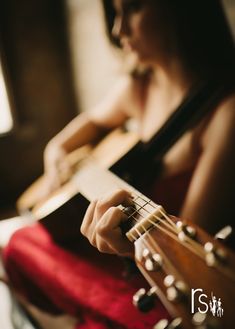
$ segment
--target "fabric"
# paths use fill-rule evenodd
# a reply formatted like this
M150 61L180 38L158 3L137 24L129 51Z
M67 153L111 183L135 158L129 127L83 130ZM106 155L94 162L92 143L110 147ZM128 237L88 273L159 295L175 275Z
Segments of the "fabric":
M44 310L54 313L64 312L77 316L83 321L75 328L88 329L128 328L141 329L152 328L155 323L163 317L168 317L167 312L158 300L155 309L146 314L139 312L132 304L132 295L140 288L144 286L148 287L140 275L135 276L128 280L122 276L123 265L118 257L100 254L81 237L75 249L73 245L73 252L65 249L55 243L44 227L40 223L33 226L21 229L14 234L4 252L4 258L5 266L11 282L15 289L22 294L32 303Z

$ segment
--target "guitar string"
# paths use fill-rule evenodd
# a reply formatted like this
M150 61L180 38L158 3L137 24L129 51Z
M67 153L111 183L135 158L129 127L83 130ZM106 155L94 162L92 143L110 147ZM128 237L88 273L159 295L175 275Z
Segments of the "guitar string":
M183 241L179 240L178 236L176 236L170 232L169 232L163 228L158 224L157 224L150 219L146 218L146 220L159 229L170 236L178 242L179 242L185 246L190 248L192 252L193 251L196 252L200 257L204 258L205 252L204 253L204 248L202 247L196 242L186 236L184 237L187 238L188 242L191 242L197 250L192 249L193 247ZM139 209L136 209L135 213L138 213L139 216L143 218L145 217L138 211L141 209L143 209L150 215L166 226L168 226L165 220L164 220L160 217L150 213L149 211L143 208L149 203L147 201L145 205L144 205ZM132 215L128 218L132 217L137 223L138 221L139 220ZM169 216L165 216L167 220L169 220ZM174 230L174 233L178 233L178 230ZM151 206L156 209L158 208L152 205ZM176 227L177 226L173 223L174 226ZM141 224L142 228L144 227ZM146 201L145 199L142 200Z
M149 230L146 229L144 225L141 225L142 228L151 241L147 242L146 237L145 238L137 228L135 228L135 229L140 239L141 237L144 241L144 245L149 249L153 248L153 250L157 250L160 249L156 242L151 235L149 231ZM170 236L179 243L179 242L186 247L191 251L197 254L195 250L190 245L182 243L182 241L179 241L176 236L164 229L160 226L154 222L151 221L151 224ZM234 272L224 268L218 264L217 267L218 270L229 277L231 278L229 279L235 280L235 277ZM169 261L166 256L164 260L166 262L167 259L168 267L172 269L170 269L170 273L177 273L174 275L178 277L177 278L181 277L177 270L176 269L170 261ZM139 220L133 216L132 217L138 224ZM204 255L202 255L198 254L198 256L205 260ZM137 240L135 236L133 234L132 237L135 241ZM144 218L143 215L139 214L140 216ZM163 257L163 253L161 250L161 254Z
M177 241L178 242L184 245L186 247L190 245L194 245L190 247L193 248L197 249L199 253L203 252L205 256L206 254L204 247L194 240L189 237L185 235L185 239L187 242L187 244L186 244L177 238L175 236L175 238ZM134 188L127 184L127 188L131 193L134 197L141 198L146 204L149 203L149 204L152 203L151 206L156 209L157 208L151 200ZM158 219L158 221L162 222L166 226L166 221L171 225L172 226L170 227L175 229L175 234L179 233L175 223L171 220L169 216L167 216L164 212L159 209L163 217L167 220L165 221L163 221L163 219L149 213L153 218ZM134 199L133 202L135 203ZM155 223L154 226L156 225Z
M179 240L176 236L164 229L160 226L154 222L150 220L148 220L150 223L159 229L166 234L167 234L172 238L178 242L179 242ZM194 250L193 249L191 246L184 244L180 242L182 244L189 248L192 251L197 253L198 256L204 259L204 255L202 255ZM127 218L133 218L136 222L137 223L139 222L137 218L135 218L133 214ZM160 222L164 223L161 218L155 215L154 217L160 221ZM134 228L139 236L140 238L141 236L141 234L138 229L134 227ZM148 232L145 227L146 226L142 225L141 226L145 233ZM140 211L136 210L135 209L135 213L138 213L139 215L140 216L144 218L144 216L138 212ZM132 233L131 235L134 240L136 240L136 238ZM147 212L150 214L149 212L145 210ZM153 242L154 242L153 238L152 241Z
M144 241L144 245L150 250L152 254L156 253L156 250L161 256L163 261L161 267L164 272L165 272L165 276L169 275L170 274L174 276L178 280L184 281L181 274L180 274L176 268L165 254L158 244L156 242L151 235L149 231L145 233L150 241L147 240L146 237L142 236L142 238ZM155 282L154 283L156 286Z
M145 236L141 234L141 233L136 227L135 229L139 237L143 239L144 241L144 245L150 249L156 250L160 249L156 242L151 235L148 229L148 232L144 225L140 225L146 234L149 238L149 242L147 241ZM205 260L204 256L205 250L204 252L204 248L200 248L204 255L198 254L197 254L196 249L189 245L184 243L178 239L175 235L169 232L165 229L160 226L160 224L156 224L155 222L151 221L151 224L166 234L170 236L179 243L183 245L191 251L195 253L200 257L204 260ZM235 280L234 272L232 271L217 264L217 269L221 272L229 277L233 280ZM168 259L169 258L165 257L164 261L168 263L168 267L171 268L169 273L176 273L177 278L181 277L180 276L176 269L173 265ZM131 217L138 223L140 221L132 215ZM155 215L153 216L156 218L162 223L162 219ZM132 237L134 240L138 240L137 239L133 234ZM139 213L139 217L140 216L144 218L142 214ZM163 252L161 252L162 257L163 256ZM143 208L145 206L143 205L142 205ZM135 212L133 213L136 213L136 209ZM155 206L152 207L155 208ZM189 241L191 240L190 238ZM166 269L165 272L166 274ZM141 205L140 208L141 209Z
M184 241L179 239L178 235L175 235L168 231L157 223L156 223L150 219L147 219L151 224L163 232L167 234L182 245L183 245L195 253L202 258L205 259L206 251L205 253L204 247L203 247L199 244L190 238L185 235L184 236ZM155 217L154 215L153 217Z
M164 220L162 218L150 213L147 209L143 208L148 204L149 204L149 201L147 201L141 197L146 203L145 204L141 206L134 200L134 203L141 207L140 208L135 210L135 214L136 213L140 214L138 215L144 218L144 216L138 212L140 211L138 210L142 209L154 218L156 219L163 224L168 227L174 232L172 233L178 233L180 232L176 229L173 230L171 226ZM190 238L185 235L185 238L187 242L193 245L195 249L196 248L198 253L206 255L203 247L199 244ZM149 219L146 218L146 220L156 227L160 228L159 227L158 224L155 223ZM182 241L178 239L178 235L177 237L172 235L173 238L185 245ZM160 212L165 215L166 220L167 220L171 219L163 212ZM173 227L173 224L175 229L176 227L175 222L171 221ZM157 209L157 207L152 205L150 206L154 208L155 209Z
M170 232L169 232L158 224L157 224L153 221L149 219L148 221L154 226L172 238L178 242L182 245L186 247L203 259L205 259L205 252L203 248L202 247L203 251L202 253L201 250L197 250L192 246L184 241L179 240L178 236L176 236Z
M146 237L142 235L138 229L136 228L137 233L139 236L139 238L143 240L143 243L145 247L147 247L148 250L152 250L152 255L157 249L158 253L160 249L160 254L164 260L164 264L166 265L162 265L162 269L164 270L166 275L170 274L174 274L175 278L176 276L179 281L179 279L183 280L182 276L179 273L174 265L170 261L166 256L153 238L150 233L145 227L146 226L141 225L141 226L145 232L150 241L147 241ZM134 216L134 221L135 219L137 223L138 221ZM155 281L154 284L156 287ZM135 237L134 238L136 241Z
M221 272L229 277L234 281L235 281L235 275L234 271L230 269L227 267L222 266L222 264L218 262L217 264L216 262L216 268ZM157 225L156 224L155 222L152 222L153 225L159 229L164 232L164 230L166 234L170 235L168 231ZM193 252L197 254L197 253L193 247L188 244L186 244L180 243L183 245ZM198 256L205 260L205 255L202 255L198 254ZM175 237L171 234L174 239L178 242L179 242L176 237ZM203 248L204 254L205 252Z
M195 253L204 260L205 260L205 258L206 252L205 252L203 247L201 247L202 254L198 253L197 252L190 244L187 244L182 241L179 240L176 236L169 232L165 229L160 226L160 224L156 224L155 222L151 221L151 224L163 232L167 235L171 237L179 243L186 247L187 248L191 251ZM233 271L223 267L219 264L217 264L216 268L228 276L233 280L235 280L235 275ZM151 236L152 235L148 234L151 238L152 242L153 245L157 246L156 242L155 241ZM141 226L145 232L145 233L149 233L143 225L141 225ZM139 238L142 236L140 232L136 229L137 232L139 236ZM137 222L139 222L137 218L133 217L132 218ZM135 236L133 234L132 237L135 239L133 240L137 240ZM156 216L154 216L158 219L162 219ZM140 216L144 218L143 215L140 214Z
M153 216L153 214L149 211L145 209L144 210L144 206L140 206L140 208L139 209L135 208L131 208L133 209L133 213L130 214L128 218L129 219L137 213L137 214L143 218L144 218L146 217L142 215L139 211L139 210L143 210L149 215ZM174 233L176 233L176 230L168 223L160 217L154 217L158 219ZM138 218L137 221L135 222L138 222ZM127 207L130 208L132 207Z
M138 196L137 195L137 199L140 198L146 203L142 205L141 205L135 200L133 200L134 204L140 207L139 209L135 208L132 208L136 211L142 209L146 212L148 213L146 214L152 215L152 213L145 208L147 206L145 205L150 205L153 209L157 209L157 207L150 204L151 200L147 201L142 197ZM169 217L164 217L168 220L166 221L168 222L164 221L164 225L168 227L168 228L174 232L178 232L175 229L176 225L175 224ZM159 208L158 210L163 214L165 215L165 213ZM160 217L158 218L162 220ZM144 217L143 215L142 217Z

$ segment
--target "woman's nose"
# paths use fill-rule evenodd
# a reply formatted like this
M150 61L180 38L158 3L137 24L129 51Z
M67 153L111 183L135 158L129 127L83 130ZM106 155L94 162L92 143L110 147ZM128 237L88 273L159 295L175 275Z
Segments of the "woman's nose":
M114 21L114 24L112 30L112 34L114 38L118 38L120 39L121 37L129 35L129 28L128 24L126 20L123 16L117 16Z

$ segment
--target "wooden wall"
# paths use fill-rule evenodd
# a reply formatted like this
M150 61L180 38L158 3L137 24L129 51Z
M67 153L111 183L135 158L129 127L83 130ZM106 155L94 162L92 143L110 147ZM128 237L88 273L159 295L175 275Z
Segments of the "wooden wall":
M0 6L0 17L1 53L3 57L10 98L15 117L16 125L14 131L4 136L0 136L0 207L5 205L9 202L13 203L15 199L42 171L42 154L47 141L69 121L77 114L77 106L74 93L74 87L70 62L70 54L68 42L65 2L61 0L2 0Z

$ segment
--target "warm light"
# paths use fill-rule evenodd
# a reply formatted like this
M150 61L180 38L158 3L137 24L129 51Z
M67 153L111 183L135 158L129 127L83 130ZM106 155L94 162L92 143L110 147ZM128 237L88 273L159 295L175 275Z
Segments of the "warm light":
M10 131L13 127L13 119L11 113L8 97L6 87L2 70L2 64L0 61L0 134L6 133Z

